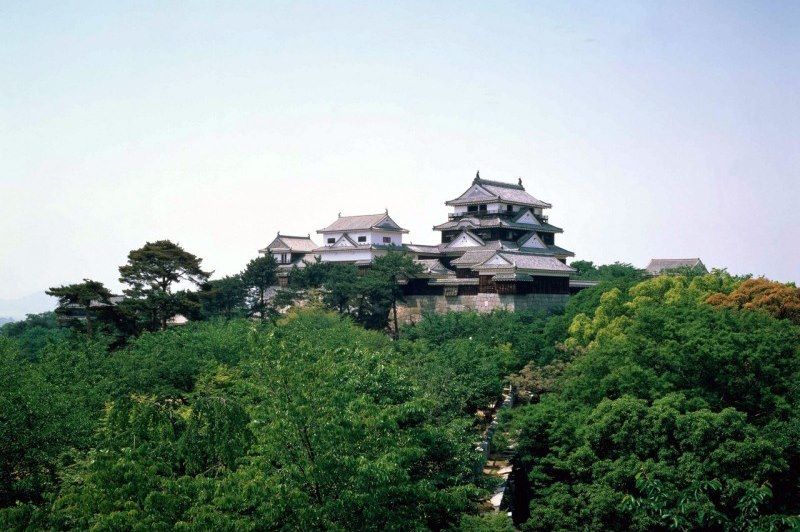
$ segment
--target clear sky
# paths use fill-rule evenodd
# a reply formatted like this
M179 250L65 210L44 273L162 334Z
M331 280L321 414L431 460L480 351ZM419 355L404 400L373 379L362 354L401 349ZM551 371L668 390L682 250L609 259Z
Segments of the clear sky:
M119 290L117 269L131 249L153 240L170 238L204 259L204 265L222 275L239 271L277 232L311 234L338 215L388 211L416 243L437 242L432 226L447 219L444 201L462 193L479 168L484 178L522 180L530 193L554 205L549 220L565 229L558 242L582 259L645 265L651 257L701 257L708 265L800 282L800 2L360 2L152 2L41 3L4 1L0 11L0 298L14 298L89 276Z

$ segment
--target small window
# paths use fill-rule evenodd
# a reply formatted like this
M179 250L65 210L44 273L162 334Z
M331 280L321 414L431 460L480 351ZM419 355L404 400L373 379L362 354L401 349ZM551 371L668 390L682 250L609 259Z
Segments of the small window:
M507 212L513 212L513 206L511 205L507 205Z
M467 211L470 212L474 212L478 210L478 207L475 205L470 205L467 207Z
M332 244L335 243L335 238L328 238L327 241L328 244Z
M388 244L392 242L391 237L384 236L383 239L382 238L384 244Z
M479 209L482 213L483 212L487 211L487 206L486 204L483 204L479 205Z
M358 236L358 242L361 243L365 243L366 241L366 236Z

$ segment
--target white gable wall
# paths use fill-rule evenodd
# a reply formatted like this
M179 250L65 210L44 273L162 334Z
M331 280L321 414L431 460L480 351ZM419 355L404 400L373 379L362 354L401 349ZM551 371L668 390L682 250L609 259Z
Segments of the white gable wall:
M479 266L483 267L494 266L506 267L511 265L512 263L507 260L500 255L496 254L486 261Z
M515 223L523 223L530 224L541 225L540 223L530 211L522 215Z
M473 247L481 245L479 242L465 233L462 233L453 240L448 246L448 248Z

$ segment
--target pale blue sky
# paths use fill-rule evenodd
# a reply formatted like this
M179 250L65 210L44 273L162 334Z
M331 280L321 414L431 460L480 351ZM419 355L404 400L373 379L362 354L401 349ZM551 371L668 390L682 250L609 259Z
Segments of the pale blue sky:
M447 219L444 201L461 194L479 168L483 177L524 181L530 193L553 204L550 221L566 229L559 242L582 259L631 262L643 267L651 257L700 256L707 264L786 280L800 281L800 2L568 2L238 3L2 2L0 15L0 298L16 297L90 276L118 289L117 269L130 249L163 237L180 242L219 274L235 273L280 230L286 233L313 233L338 215L389 211L417 243L438 241L430 227Z

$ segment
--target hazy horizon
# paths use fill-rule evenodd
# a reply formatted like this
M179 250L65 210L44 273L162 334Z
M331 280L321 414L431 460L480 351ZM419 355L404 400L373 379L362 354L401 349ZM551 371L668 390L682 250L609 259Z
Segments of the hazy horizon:
M401 5L346 3L209 4L144 6L86 2L75 8L55 3L7 3L0 7L0 150L0 299L17 299L53 286L93 277L119 292L118 269L129 251L155 239L171 239L197 255L217 277L238 272L277 234L313 234L338 216L384 211L409 231L406 242L438 243L433 226L447 219L446 201L465 191L478 169L484 178L511 181L521 178L529 193L553 204L549 221L565 230L556 243L595 263L628 262L643 268L651 258L700 257L707 266L800 282L800 97L800 4L731 2L482 4L408 2Z

